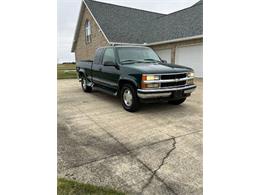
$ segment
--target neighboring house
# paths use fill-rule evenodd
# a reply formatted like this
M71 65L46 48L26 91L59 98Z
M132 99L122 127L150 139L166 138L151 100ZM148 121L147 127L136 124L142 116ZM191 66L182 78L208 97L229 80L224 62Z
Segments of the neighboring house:
M201 0L192 6L182 10L168 14L164 14L147 11L126 7L90 0L83 0L81 6L77 26L75 32L74 39L71 52L75 52L76 61L89 59L93 59L96 48L113 44L122 44L145 45L154 49L162 59L169 61L167 62L188 66L193 68L197 77L203 77L203 45L203 1Z

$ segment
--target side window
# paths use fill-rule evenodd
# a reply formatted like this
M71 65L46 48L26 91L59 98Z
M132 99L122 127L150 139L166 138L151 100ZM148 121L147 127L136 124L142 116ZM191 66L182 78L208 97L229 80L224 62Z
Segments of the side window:
M103 49L104 48L99 48L96 50L96 54L95 55L93 64L101 64L101 62L100 62L102 57Z
M115 57L113 48L107 48L104 53L103 60L102 64L104 64L104 62L108 62L107 61L115 63Z
M91 42L91 25L89 20L88 19L85 23L85 42L86 44Z

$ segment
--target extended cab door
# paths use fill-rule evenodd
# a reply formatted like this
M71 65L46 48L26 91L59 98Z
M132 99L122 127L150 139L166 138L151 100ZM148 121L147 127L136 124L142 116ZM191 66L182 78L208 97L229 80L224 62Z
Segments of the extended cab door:
M101 82L99 78L101 77L101 71L103 66L102 64L102 60L104 52L104 49L102 48L100 48L96 50L96 54L93 62L92 69L92 78L95 85L102 85L103 83Z
M99 80L100 79L103 83L103 85L112 90L117 90L118 86L118 82L120 75L119 68L116 66L110 65L112 66L105 66L104 63L107 62L112 62L112 64L116 65L116 59L114 49L112 46L111 48L107 48L105 49L102 61L102 66L100 76Z

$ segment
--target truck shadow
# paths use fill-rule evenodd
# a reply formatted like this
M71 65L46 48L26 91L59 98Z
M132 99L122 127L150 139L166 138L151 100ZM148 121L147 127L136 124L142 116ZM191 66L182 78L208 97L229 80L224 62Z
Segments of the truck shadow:
M140 106L140 108L136 113L144 114L149 113L164 113L168 111L185 112L195 108L193 105L192 105L187 101L185 102L181 105L172 105L167 102L163 101L159 101L161 102L149 103L142 103ZM119 97L113 96L97 91L93 91L90 95L95 97L96 103L103 102L107 102L105 103L109 104L109 107L117 108L124 112L126 112L123 108L121 104L121 101Z

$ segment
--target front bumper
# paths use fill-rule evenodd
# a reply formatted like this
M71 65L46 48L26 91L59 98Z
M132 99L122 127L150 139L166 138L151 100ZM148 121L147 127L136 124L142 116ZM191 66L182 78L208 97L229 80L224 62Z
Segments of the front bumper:
M167 88L149 89L138 89L137 92L138 97L142 99L148 99L163 98L167 98L171 97L176 99L189 96L195 89L196 87L196 85L186 85L186 86Z

